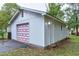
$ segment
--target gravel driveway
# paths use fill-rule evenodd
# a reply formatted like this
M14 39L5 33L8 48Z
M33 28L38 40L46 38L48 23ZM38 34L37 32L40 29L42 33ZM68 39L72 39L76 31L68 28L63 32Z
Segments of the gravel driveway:
M1 40L0 43L0 52L7 52L12 51L17 48L26 48L28 46L22 43L20 43L16 41L12 40L5 40L7 41Z

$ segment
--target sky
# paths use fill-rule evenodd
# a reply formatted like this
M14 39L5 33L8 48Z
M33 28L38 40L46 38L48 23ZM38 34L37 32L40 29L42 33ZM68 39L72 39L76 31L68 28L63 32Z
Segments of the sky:
M1 10L1 6L5 3L0 3L0 8Z

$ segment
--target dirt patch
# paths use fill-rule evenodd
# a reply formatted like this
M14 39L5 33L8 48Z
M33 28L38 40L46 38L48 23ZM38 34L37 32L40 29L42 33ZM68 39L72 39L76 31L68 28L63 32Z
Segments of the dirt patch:
M52 49L63 48L64 50L64 46L74 43L69 40L71 39L65 39L63 40L56 43L55 42L55 46L53 46L53 44L47 47L47 49Z

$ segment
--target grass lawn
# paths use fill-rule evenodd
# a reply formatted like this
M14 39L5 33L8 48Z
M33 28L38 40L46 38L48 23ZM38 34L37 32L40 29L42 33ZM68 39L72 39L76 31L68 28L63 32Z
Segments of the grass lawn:
M61 43L58 47L44 50L41 49L37 49L25 48L16 49L14 52L0 53L0 55L5 55L3 56L7 55L6 56L8 55L13 56L27 56L25 55L32 56L30 55L35 56L33 55L38 56L49 56L47 55L52 56L69 56L73 55L77 56L78 55L79 57L79 36L77 36L71 35L70 38L72 39L69 39Z

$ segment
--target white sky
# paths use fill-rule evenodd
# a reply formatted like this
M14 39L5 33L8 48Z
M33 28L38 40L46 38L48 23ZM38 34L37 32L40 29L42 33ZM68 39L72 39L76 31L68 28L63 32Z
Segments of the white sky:
M0 8L1 10L1 6L5 3L0 3Z

